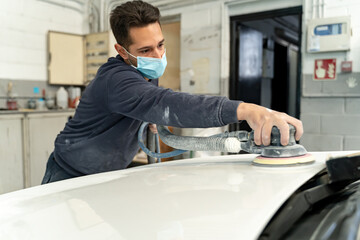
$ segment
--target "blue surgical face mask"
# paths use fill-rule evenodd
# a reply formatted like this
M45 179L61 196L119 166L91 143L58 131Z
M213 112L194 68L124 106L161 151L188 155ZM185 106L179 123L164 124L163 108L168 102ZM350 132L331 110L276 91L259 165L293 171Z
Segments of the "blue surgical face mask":
M134 68L135 68L145 77L151 79L155 79L161 77L163 74L167 65L166 52L166 50L164 53L162 57L163 58L158 58L144 57L138 56L136 57L128 52L125 48L123 48L129 55L137 59L137 67L136 67L130 62Z

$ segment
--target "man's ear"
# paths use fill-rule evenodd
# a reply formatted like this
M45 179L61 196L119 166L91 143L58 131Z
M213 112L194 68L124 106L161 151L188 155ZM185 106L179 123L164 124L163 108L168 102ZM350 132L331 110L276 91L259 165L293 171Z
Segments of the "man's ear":
M127 53L124 49L120 44L116 43L114 46L119 55L125 60L127 60L129 58Z

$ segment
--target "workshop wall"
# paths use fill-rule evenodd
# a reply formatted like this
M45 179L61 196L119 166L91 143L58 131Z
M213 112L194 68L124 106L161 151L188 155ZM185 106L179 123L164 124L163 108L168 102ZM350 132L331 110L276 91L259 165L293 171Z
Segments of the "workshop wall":
M57 91L47 85L47 33L49 30L79 34L84 34L87 30L87 25L84 20L86 7L69 1L50 4L51 1L35 0L6 0L1 2L0 15L0 29L1 33L0 44L0 96L6 96L7 83L12 80L14 87L14 91L20 96L24 95L29 96L33 94L32 90L35 86L41 89L47 88L51 91ZM4 107L4 101L2 98L0 102L0 107Z
M309 151L354 150L360 147L360 86L359 82L360 78L360 47L360 15L356 14L360 9L360 2L356 0L345 0L341 1L333 0L316 1L312 0L301 0L295 1L273 0L269 5L267 1L256 0L251 2L245 1L222 1L212 2L211 5L196 4L186 7L162 11L162 15L181 14L182 18L182 41L187 38L185 33L200 31L199 24L211 28L221 27L221 52L212 55L213 59L219 56L217 63L220 68L220 77L217 84L213 84L214 89L219 86L221 95L228 95L230 49L229 16L233 16L303 5L302 54L302 76L301 119L304 124L305 132L301 142ZM323 17L330 17L351 16L352 35L350 52L307 53L307 25L310 19L316 16L314 3L324 3ZM337 79L333 81L327 81L317 82L313 80L314 64L315 59L326 59L329 58L337 58ZM341 73L340 63L345 60L353 61L352 73ZM182 65L182 76L181 81L188 83L192 72ZM182 48L182 63L191 62L194 58L189 59ZM211 12L216 12L215 22L206 21Z
M180 16L180 59L180 83L181 91L196 94L200 94L219 95L221 91L220 81L221 75L221 52L222 46L221 42L222 32L222 18L223 4L220 0L206 3L190 4L185 6L174 8L161 9L162 17L167 18L173 16ZM181 129L181 135L196 136L208 136L225 131L222 128L194 129ZM183 158L194 157L198 157L220 155L220 152L205 152L188 152L183 154Z
M312 0L305 0L303 7L303 37L302 41L303 45L302 52L302 88L301 111L301 120L303 121L305 132L301 142L309 151L344 150L358 150L360 146L360 58L360 17L358 13L360 10L360 2L355 0L345 0L341 1L333 0L324 0L323 11L320 11L324 18L334 17L351 16L351 21L352 35L350 41L350 51L314 53L308 53L306 49L307 45L307 25L310 19L316 16L316 12L317 6L312 4ZM315 59L332 59L336 58L336 80L324 81L314 81L314 75ZM349 61L353 61L353 68L351 73L342 73L340 63L345 60Z
M83 13L74 9L68 8L62 6L50 4L44 1L34 0L7 0L2 2L0 10L1 23L0 28L2 37L0 39L0 79L6 79L33 80L47 80L46 66L47 58L47 34L48 30L59 31L81 34L85 33L85 27L83 19Z
M239 15L303 5L302 64L302 81L301 118L304 124L305 132L301 142L308 150L348 150L359 149L360 143L360 44L360 14L360 2L356 0L291 0L272 0L271 4L265 0L244 1L240 0L230 1L220 0L206 1L184 1L187 5L175 6L183 1L174 1L174 7L170 5L160 8L163 16L180 15L181 23L181 60L180 64L181 76L181 90L194 93L200 93L228 95L229 84L230 46L229 17ZM21 95L30 95L26 92L34 86L48 88L46 66L47 60L46 37L48 30L67 32L78 34L84 34L89 32L89 27L87 23L87 8L78 1L26 0L4 0L0 9L0 28L1 34L0 43L0 96L5 96L7 83L13 80L15 90ZM331 17L350 16L352 32L350 52L308 53L306 49L307 43L307 25L314 16L314 3L324 3L323 17ZM315 59L327 59L336 57L337 63L337 77L335 81L314 81L313 76ZM353 61L353 68L351 73L341 73L340 63L345 60ZM100 23L100 29L104 30L105 21ZM157 1L149 1L155 5Z
M181 36L180 65L180 71L181 91L197 94L205 94L220 95L220 67L219 61L221 54L221 30L222 2L217 1L199 4L193 4L178 8L173 8L161 11L162 16L180 15L181 27L180 31Z

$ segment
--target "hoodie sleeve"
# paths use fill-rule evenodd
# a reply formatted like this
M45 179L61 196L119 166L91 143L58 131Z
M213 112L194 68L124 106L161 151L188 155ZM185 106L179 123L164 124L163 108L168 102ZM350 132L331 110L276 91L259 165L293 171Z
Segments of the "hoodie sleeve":
M143 121L154 123L160 125L188 128L199 128L223 126L228 124L238 122L236 111L240 101L232 101L225 97L216 96L196 95L180 92L175 92L170 89L165 89L154 85L143 78L137 72L128 71L125 76L124 72L119 72L115 74L109 79L107 91L108 91L108 107L111 112L119 113L126 116Z

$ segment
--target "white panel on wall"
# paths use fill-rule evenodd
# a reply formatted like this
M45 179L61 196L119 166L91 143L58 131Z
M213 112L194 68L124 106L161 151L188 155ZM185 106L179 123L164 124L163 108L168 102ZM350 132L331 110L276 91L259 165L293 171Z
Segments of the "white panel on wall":
M219 4L215 4L211 8L207 8L184 13L181 16L181 84L181 91L197 94L220 94L220 62L219 62L221 51L221 30L220 26L221 18L221 13Z
M353 72L360 72L360 64L354 63L360 61L360 48L358 44L360 40L360 17L358 13L360 9L360 1L346 0L342 1L332 0L324 0L324 10L319 11L324 13L324 17L328 18L344 16L350 16L351 20L351 32L352 34L350 38L350 51L345 51L337 53L333 52L334 53L328 52L315 54L309 54L303 51L303 74L312 74L313 70L313 63L314 59L336 58L339 63L337 67L337 71L340 72L340 62L346 60L353 60ZM306 0L304 8L303 29L306 33L308 23L311 18L316 16L316 7L313 9L312 1ZM306 42L307 34L303 34L302 45L303 43L303 49L306 49L307 40Z
M360 48L358 44L360 37L360 17L358 13L360 10L360 2L356 0L324 0L324 7L323 11L320 4L319 16L326 18L344 16L351 16L351 21L352 35L350 41L350 51L339 52L311 53L306 52L306 43L307 34L303 34L302 43L302 85L303 89L301 103L301 118L304 124L304 135L301 141L301 144L313 151L326 150L360 150L360 145L349 145L349 141L356 142L360 139L359 130L360 132L359 124L353 124L358 122L360 117L360 112L353 106L359 102L360 60ZM337 79L334 81L326 81L318 82L313 80L314 62L315 59L327 59L330 58L337 58ZM316 4L315 0L304 0L303 10L304 14L303 19L303 32L307 31L307 24L310 19L317 16ZM353 66L352 73L341 73L340 63L345 60L353 61ZM355 81L354 87L347 83L352 77Z
M201 94L219 94L220 66L218 61L220 54L220 29L217 27L208 27L206 28L198 29L186 35L182 35L181 41L182 47L181 51L182 55L181 66L181 90L187 92Z

